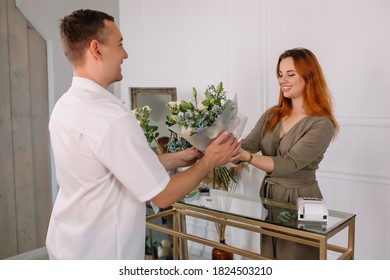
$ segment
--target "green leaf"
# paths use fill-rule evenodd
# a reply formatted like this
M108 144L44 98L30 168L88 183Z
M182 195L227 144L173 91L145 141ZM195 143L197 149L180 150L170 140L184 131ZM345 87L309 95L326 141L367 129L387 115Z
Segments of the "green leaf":
M194 108L193 104L185 101L182 101L181 105L181 109L182 108L186 110L190 110L194 109Z
M196 99L197 95L197 91L195 87L193 87L192 93L195 99Z
M204 106L208 107L210 104L209 100L203 100L202 103Z
M205 96L207 100L210 100L212 98L210 94L208 88L205 93Z
M221 81L218 85L217 89L217 93L221 93L223 89L223 84Z

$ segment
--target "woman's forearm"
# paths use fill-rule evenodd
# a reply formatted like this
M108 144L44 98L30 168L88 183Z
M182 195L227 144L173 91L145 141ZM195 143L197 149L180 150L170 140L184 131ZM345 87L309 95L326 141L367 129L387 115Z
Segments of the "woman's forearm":
M274 169L274 162L272 158L268 156L264 156L259 154L253 153L247 152L249 151L242 150L240 153L240 157L241 161L243 161L253 165L254 166L266 172L267 173L271 173Z

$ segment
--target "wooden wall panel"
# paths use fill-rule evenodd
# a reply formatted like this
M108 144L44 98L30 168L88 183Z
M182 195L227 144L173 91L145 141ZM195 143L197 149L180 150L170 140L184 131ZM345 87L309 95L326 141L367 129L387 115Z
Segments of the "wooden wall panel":
M8 24L10 71L12 126L13 130L15 197L17 208L16 214L17 226L18 252L25 252L34 249L36 244L35 229L35 217L34 186L32 148L30 98L28 56L27 21L15 6L14 0L7 0Z
M0 0L0 124L0 259L8 258L44 246L52 205L50 170L50 149L48 129L49 114L48 101L47 54L45 41L29 23L15 6L15 0Z
M47 68L47 54L45 41L35 29L28 27L29 63L30 97L32 136L32 147L33 155L34 177L35 211L36 231L36 242L38 247L45 245L45 240L52 207L51 196L50 149L48 128L49 116L48 91Z
M16 214L14 187L13 149L12 136L11 111L10 81L9 70L8 40L7 9L6 0L0 0L0 259L17 254Z

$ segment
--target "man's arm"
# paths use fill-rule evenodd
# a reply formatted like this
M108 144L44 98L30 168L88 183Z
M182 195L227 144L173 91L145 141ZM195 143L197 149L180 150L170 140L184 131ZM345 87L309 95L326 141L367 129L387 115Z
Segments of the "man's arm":
M165 208L182 198L196 188L205 177L216 167L222 166L230 162L236 161L239 159L240 145L234 135L226 131L225 131L208 146L203 157L197 161L194 165L183 171L172 175L168 184L164 190L151 199L152 202L161 208Z
M194 147L181 151L172 153L167 153L159 154L158 157L160 161L167 171L168 170L172 170L181 167L185 167L193 165L196 161L203 157L203 153L200 152Z

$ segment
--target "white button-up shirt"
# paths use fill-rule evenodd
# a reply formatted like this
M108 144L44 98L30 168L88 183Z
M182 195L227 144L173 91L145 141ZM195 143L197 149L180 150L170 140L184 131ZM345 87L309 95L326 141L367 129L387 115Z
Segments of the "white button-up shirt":
M70 89L58 100L51 115L49 127L59 189L50 221L46 243L50 259L144 259L145 241L145 201L149 200L165 188L169 180L169 176L154 152L150 149L140 126L131 112L116 97L96 83L84 78L74 77Z

